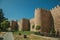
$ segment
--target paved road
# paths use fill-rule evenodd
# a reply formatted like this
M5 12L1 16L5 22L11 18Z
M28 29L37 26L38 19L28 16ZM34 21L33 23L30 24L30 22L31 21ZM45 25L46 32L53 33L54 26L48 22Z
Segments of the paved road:
M7 33L3 35L3 40L14 40L13 33L11 32L5 32Z

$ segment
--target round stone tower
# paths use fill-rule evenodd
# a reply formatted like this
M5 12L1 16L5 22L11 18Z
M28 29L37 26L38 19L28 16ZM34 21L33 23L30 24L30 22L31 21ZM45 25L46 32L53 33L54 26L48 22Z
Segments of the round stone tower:
M35 30L37 26L41 26L41 8L37 8L36 10L35 8L35 21L34 19L35 23Z
M34 20L35 26L35 31L45 32L49 33L54 26L53 18L50 11L46 9L38 8L36 9L35 10L35 19ZM38 30L36 30L37 29L38 27ZM39 27L40 27L41 28L39 28Z

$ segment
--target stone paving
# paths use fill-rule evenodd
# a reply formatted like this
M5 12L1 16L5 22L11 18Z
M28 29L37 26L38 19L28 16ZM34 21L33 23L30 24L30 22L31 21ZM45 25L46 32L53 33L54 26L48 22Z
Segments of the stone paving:
M14 40L13 33L11 32L1 32L0 35L1 38L3 38L3 40Z

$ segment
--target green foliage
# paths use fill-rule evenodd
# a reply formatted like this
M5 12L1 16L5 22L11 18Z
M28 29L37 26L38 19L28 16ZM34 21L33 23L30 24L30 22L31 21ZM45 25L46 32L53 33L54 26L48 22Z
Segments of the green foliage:
M3 29L0 29L4 31L5 29L6 31L9 26L9 21L6 20L1 23L1 28Z
M2 9L0 9L0 23L5 19Z
M36 26L36 30L39 30L40 28L40 26Z
M20 33L24 35L24 34L29 35L33 32L27 31L14 31L16 32L12 32L16 35Z
M7 22L8 19L4 17L3 11L4 10L0 9L0 31L2 31L2 30L7 28L8 24L8 20Z

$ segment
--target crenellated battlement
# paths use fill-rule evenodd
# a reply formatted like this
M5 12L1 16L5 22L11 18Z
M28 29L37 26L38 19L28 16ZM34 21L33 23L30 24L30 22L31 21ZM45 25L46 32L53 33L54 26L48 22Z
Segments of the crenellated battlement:
M35 10L44 10L49 11L47 8L35 8Z
M53 8L49 10L51 11L60 7L60 5L58 5Z
M39 10L43 8L35 8L35 10Z

